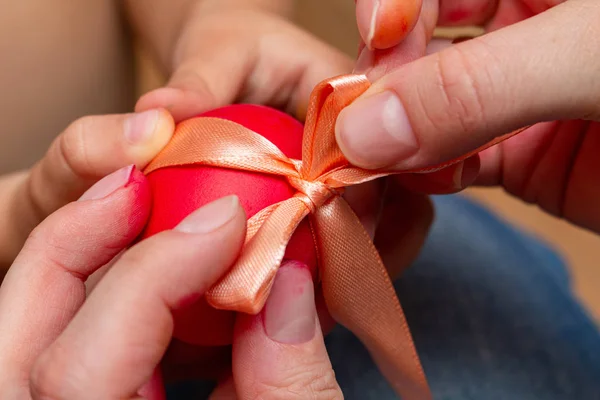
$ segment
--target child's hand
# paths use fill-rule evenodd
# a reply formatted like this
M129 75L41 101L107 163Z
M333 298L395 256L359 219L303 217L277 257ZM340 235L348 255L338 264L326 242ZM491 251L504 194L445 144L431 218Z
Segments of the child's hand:
M190 11L168 59L162 61L170 75L167 86L143 95L136 107L137 111L158 107L166 107L178 121L208 110L235 102L249 102L267 105L282 109L302 119L310 92L317 83L326 78L350 72L353 64L349 58L276 14L262 10L250 0L245 7L231 1L224 2L222 6L215 6L215 1L199 1Z
M132 164L142 168L169 142L174 129L174 124L171 116L165 110L151 110L141 114L92 116L82 118L74 122L57 137L43 159L30 170L17 174L4 177L0 180L0 278L16 255L32 230L36 226L51 213L82 195L84 191L105 175L125 166Z

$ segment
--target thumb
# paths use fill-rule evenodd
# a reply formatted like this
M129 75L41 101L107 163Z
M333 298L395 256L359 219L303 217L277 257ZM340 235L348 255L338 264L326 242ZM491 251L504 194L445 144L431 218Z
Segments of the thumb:
M289 398L292 392L297 399L343 399L342 393L337 383L328 357L316 312L313 282L311 274L307 266L294 262L287 262L282 265L276 277L271 293L263 311L258 316L239 315L236 322L233 349L233 373L238 399L270 399Z
M84 117L74 122L61 134L55 140L42 160L33 167L30 172L19 176L19 181L12 185L9 193L5 192L0 195L0 222L0 265L9 264L16 255L32 229L40 223L45 217L66 204L79 198L86 190L103 177L125 166L133 164L142 169L169 142L175 126L171 117L165 110L150 110L140 114L93 116Z
M530 19L479 38L458 44L404 66L377 81L364 95L341 112L337 122L336 131L338 143L349 160L355 164L367 168L394 167L402 171L438 164L463 155L510 131L539 122L562 119L592 119L600 117L597 95L600 91L600 82L597 78L597 49L600 44L600 34L597 23L600 16L600 2L567 2ZM555 28L558 20L568 25L568 34Z

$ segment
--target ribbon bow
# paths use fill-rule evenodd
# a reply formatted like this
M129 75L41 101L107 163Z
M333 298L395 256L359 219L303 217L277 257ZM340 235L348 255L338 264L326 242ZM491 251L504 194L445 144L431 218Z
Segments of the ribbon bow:
M388 274L369 236L354 213L341 195L345 187L366 182L394 173L390 171L370 171L351 166L335 142L334 128L338 113L370 87L367 77L350 75L336 78L321 83L313 91L308 109L303 138L302 160L289 159L273 144L256 132L231 121L206 117L191 119L180 124L171 144L146 168L146 173L165 167L194 164L237 169L284 176L297 191L294 197L265 208L249 219L245 245L239 258L228 274L209 291L205 299L215 308L257 314L265 303L289 241L299 223L308 215L317 246L319 276L328 310L336 321L351 330L368 349L382 372L397 393L407 400L423 400L432 398L405 317ZM471 154L422 172L442 168L476 153Z

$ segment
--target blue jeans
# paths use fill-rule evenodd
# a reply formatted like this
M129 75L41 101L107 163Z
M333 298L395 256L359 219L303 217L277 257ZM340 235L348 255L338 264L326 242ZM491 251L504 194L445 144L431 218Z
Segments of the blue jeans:
M568 273L562 260L544 243L513 228L480 206L460 196L435 197L436 217L431 233L419 259L395 284L435 399L446 400L600 400L600 333L572 293ZM384 400L397 398L378 371L361 343L346 329L338 327L325 339L337 378L346 398L350 400ZM191 387L172 388L169 399L206 398L210 386L199 384L193 394Z

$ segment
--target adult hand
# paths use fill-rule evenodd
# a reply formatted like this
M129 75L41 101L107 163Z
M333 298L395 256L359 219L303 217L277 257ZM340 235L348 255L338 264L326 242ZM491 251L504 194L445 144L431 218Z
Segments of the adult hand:
M324 79L352 71L351 59L291 23L281 16L289 1L275 0L203 0L191 2L185 21L170 45L156 46L157 39L165 35L154 34L154 28L143 23L148 20L142 12L137 25L154 48L169 78L166 86L152 91L141 97L136 106L138 111L156 107L165 107L172 113L176 121L191 117L208 110L238 101L262 104L285 110L300 119L304 118L309 97L315 85ZM345 196L370 234L374 236L376 227L381 215L381 196L383 185L379 183L369 183L348 189ZM417 208L430 210L422 215L405 211L403 226L412 227L419 233L411 243L423 242L426 234L421 227L431 224L430 204L424 198ZM154 0L157 8L168 5L162 0ZM147 7L140 2L130 2L130 7ZM131 9L132 16L139 9Z
M235 196L223 198L202 208L186 218L174 230L164 232L137 244L125 252L120 252L137 237L145 223L150 208L150 194L146 178L132 166L116 172L96 184L78 201L60 209L37 227L19 255L0 289L0 391L9 398L140 398L159 399L164 395L160 375L155 372L170 343L173 326L173 310L193 302L223 275L236 258L244 239L246 217ZM280 269L269 300L263 312L257 316L240 316L236 328L233 363L234 389L239 398L279 398L282 393L294 392L298 398L342 398L327 356L316 311L312 277L307 266L287 264ZM85 281L88 276L118 255L117 259L89 297L85 299ZM228 387L221 387L212 396L218 399Z
M315 305L315 292L310 271L305 265L292 262L282 265L278 272L270 295L262 312L256 316L239 315L236 321L233 346L232 375L227 379L223 380L211 396L211 400L238 399L344 399L337 382L325 346L322 332Z
M519 20L523 20L475 39L460 43L384 73L365 94L342 113L337 124L337 138L347 157L355 163L367 168L392 167L402 171L438 164L462 155L509 131L529 125L533 126L514 138L481 153L481 172L475 183L502 186L511 193L527 201L536 203L549 212L596 231L600 231L600 215L595 206L600 199L600 187L593 178L600 167L600 160L596 155L600 149L600 140L596 131L600 130L599 82L597 75L600 59L596 50L600 44L600 33L597 22L600 17L600 4L592 0L569 1L548 9L557 2L531 1L516 2L500 0L495 15L492 2L476 1L483 13L471 12L469 22L482 22L489 19L492 30ZM476 177L478 165L472 165L467 174L449 174L459 188L467 185ZM430 178L422 175L421 186L430 189L438 183L422 183ZM441 3L441 10L459 6ZM462 2L463 10L469 10L466 2ZM448 18L448 10L439 14ZM557 29L557 24L569 29ZM528 19L535 11L540 13Z
M150 192L146 178L133 166L115 172L97 183L77 201L58 210L36 228L15 261L0 289L0 391L5 398L48 398L75 399L138 398L138 392L143 386L145 398L154 399L161 397L160 376L154 373L170 342L173 325L172 311L197 299L230 267L239 252L245 236L245 215L236 198L228 197L207 205L186 218L173 230L158 234L122 252L137 236L145 225L150 206ZM86 300L85 282L88 276L118 255L117 259Z
M77 120L56 138L44 158L28 171L0 178L0 253L0 275L4 275L5 270L12 263L32 229L50 214L69 202L74 201L96 182L106 175L130 164L142 168L154 158L170 139L174 130L173 118L164 110L152 109L142 113L121 115L89 116Z

